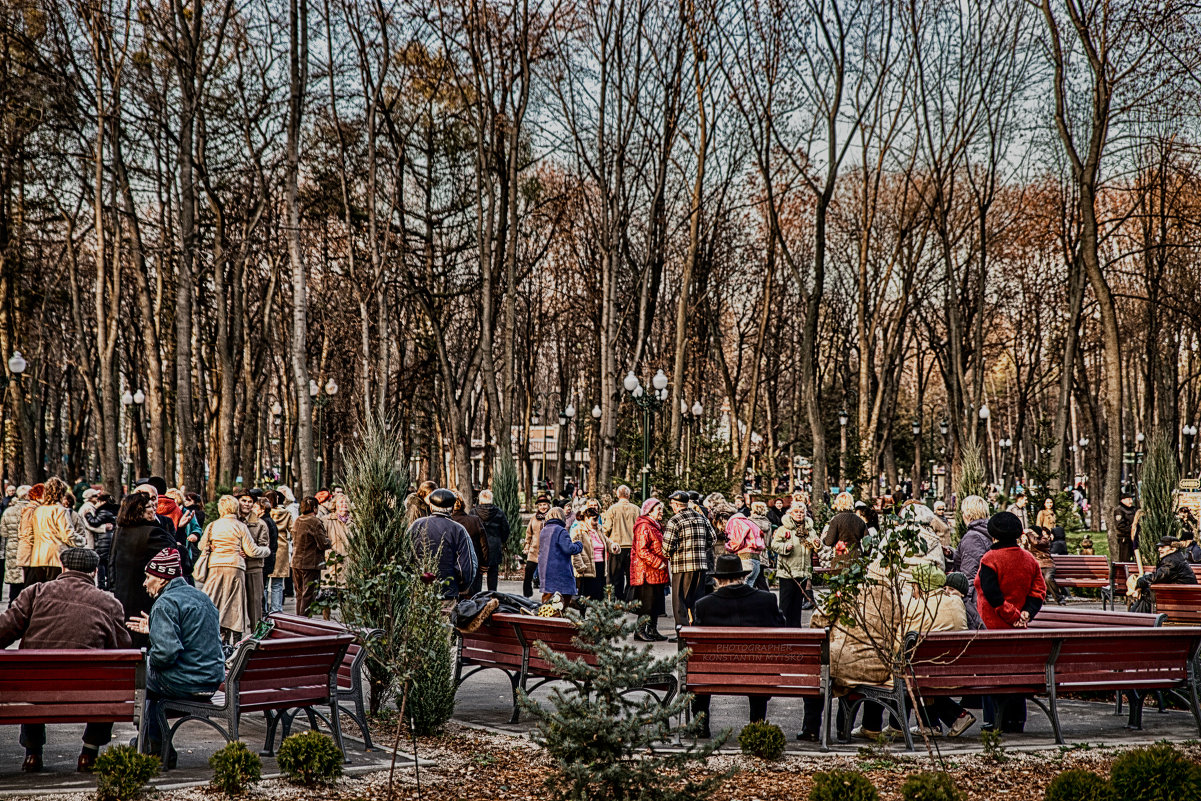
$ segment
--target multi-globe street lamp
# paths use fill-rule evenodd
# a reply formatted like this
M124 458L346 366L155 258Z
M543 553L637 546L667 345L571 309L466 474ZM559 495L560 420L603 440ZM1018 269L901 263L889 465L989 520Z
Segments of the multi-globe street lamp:
M643 465L641 471L641 496L644 502L649 496L651 420L653 412L659 409L668 396L667 388L669 381L665 373L660 368L650 381L652 391L648 393L643 387L639 379L632 370L628 373L623 382L624 389L631 395L633 401L643 412L644 423L643 428Z

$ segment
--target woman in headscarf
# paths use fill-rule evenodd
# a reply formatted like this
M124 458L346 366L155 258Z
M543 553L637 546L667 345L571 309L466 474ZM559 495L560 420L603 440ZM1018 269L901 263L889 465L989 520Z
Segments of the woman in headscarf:
M658 617L665 613L665 596L664 589L669 580L668 571L668 562L663 550L663 504L655 498L649 498L642 504L639 515L634 524L630 566L630 583L641 607L640 613L649 617L646 625L635 633L634 638L640 641L662 641L668 639L657 631Z

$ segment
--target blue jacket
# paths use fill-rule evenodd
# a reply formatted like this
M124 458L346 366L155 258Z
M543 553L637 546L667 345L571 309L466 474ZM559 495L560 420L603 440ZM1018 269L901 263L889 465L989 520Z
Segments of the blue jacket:
M202 591L190 585L182 577L171 580L154 602L149 614L149 632L150 646L148 661L163 689L180 696L215 692L225 677L224 655L221 643L218 611L211 599Z
M438 578L448 582L442 597L453 598L470 587L478 567L474 548L465 528L444 514L432 514L415 521L407 533L419 554L433 553L438 561Z
M549 518L541 530L540 537L539 571L542 592L548 594L577 595L577 590L571 556L582 552L585 543L573 541L563 523Z

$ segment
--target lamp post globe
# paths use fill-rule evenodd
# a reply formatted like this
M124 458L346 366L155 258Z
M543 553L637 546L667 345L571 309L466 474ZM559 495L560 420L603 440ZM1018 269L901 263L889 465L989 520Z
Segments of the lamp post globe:
M134 394L132 398L134 403L138 405L142 405L145 401L146 397L144 393L141 389L137 389Z
M991 412L986 404L982 405L979 411L979 417L982 421L986 421L989 419Z
M9 371L16 375L19 376L27 369L27 363L25 359L18 349L12 355L8 361Z
M700 417L703 412L703 407L699 400L695 401L691 408L692 414L697 417Z
M603 411L599 405L594 405L591 411L591 414L594 419L598 420L603 416Z
M636 388L640 386L639 380L632 370L631 370L624 379L623 384L626 391L634 393Z

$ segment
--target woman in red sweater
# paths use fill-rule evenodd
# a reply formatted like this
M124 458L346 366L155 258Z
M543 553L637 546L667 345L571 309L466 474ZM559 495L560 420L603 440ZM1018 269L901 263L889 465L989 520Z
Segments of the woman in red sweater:
M988 531L995 543L981 559L979 571L974 580L979 614L986 629L1025 628L1040 610L1046 597L1047 588L1037 558L1017 545L1022 533L1022 524L1015 514L1001 512L989 518ZM1002 731L1009 733L1023 732L1026 715L1026 696L1009 696L994 700L1000 706Z

